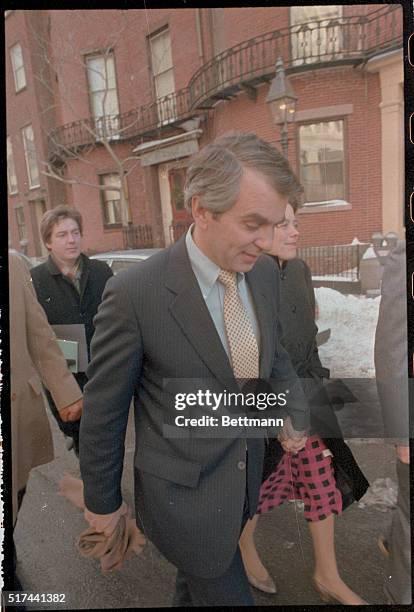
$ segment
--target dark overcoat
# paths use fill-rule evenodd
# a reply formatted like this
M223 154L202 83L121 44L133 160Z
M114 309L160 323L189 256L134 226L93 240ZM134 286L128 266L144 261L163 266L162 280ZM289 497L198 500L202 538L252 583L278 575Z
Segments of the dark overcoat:
M333 454L333 462L337 484L342 494L344 508L354 501L359 500L366 491L369 484L355 460L351 451L344 441L335 413L324 390L322 379L329 377L329 370L323 367L320 361L316 342L317 328L315 321L315 297L310 270L306 263L299 259L292 259L281 266L275 257L281 281L279 313L282 330L282 343L288 352L294 367L301 380L304 391L309 403L311 415L311 432L319 435ZM277 441L271 441L266 449L263 478L267 478L276 467L283 455L283 449Z
M89 362L90 356L90 346L94 330L93 320L97 312L107 280L113 275L111 270L105 262L89 259L83 252L81 256L81 263L80 294L74 285L60 270L50 255L47 261L31 269L33 284L38 300L45 312L50 325L68 324L84 324ZM50 393L46 389L46 395L52 412L56 419L61 430L65 435L75 438L76 449L79 432L79 421L69 422L63 422L60 418L56 406ZM88 380L85 372L79 372L74 375L82 390Z
M84 324L88 351L94 331L93 319L97 312L107 280L112 276L112 271L106 263L98 260L89 259L83 252L81 256L82 271L80 282L80 294L69 279L61 273L51 256L43 263L31 269L33 283L38 300L46 312L49 324Z

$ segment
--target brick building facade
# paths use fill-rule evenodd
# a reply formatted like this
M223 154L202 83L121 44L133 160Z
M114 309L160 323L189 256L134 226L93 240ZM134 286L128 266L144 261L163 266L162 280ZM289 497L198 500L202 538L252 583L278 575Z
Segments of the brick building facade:
M133 246L164 246L177 237L190 220L182 208L181 187L190 154L227 130L253 131L279 147L281 129L273 123L266 99L278 56L282 58L297 98L295 121L289 125L288 158L306 186L306 203L300 218L303 246L345 244L356 238L368 242L375 231L403 231L403 129L402 8L398 5L356 4L344 6L306 7L101 10L20 10L6 11L6 65L9 201L9 234L12 247L40 257L44 253L39 234L39 221L44 211L62 202L76 206L84 216L84 248L91 253ZM59 174L63 181L41 173Z

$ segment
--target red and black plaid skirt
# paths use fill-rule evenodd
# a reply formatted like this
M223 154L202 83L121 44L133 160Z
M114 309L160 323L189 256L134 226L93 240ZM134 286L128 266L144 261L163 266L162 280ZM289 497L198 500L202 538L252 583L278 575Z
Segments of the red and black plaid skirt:
M285 452L275 471L263 482L260 492L260 497L257 514L264 513L288 500L298 500L304 502L304 516L307 521L319 521L325 519L331 514L340 514L342 510L342 496L336 485L330 452L319 436L310 436L307 441L305 448L295 454Z

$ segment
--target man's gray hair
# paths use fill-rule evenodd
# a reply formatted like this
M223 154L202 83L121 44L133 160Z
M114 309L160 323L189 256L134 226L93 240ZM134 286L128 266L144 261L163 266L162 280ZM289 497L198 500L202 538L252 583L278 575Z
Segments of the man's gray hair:
M191 213L191 205L193 196L198 196L203 207L215 213L221 213L230 209L236 202L239 196L240 184L244 168L250 168L262 174L266 181L282 196L286 196L296 211L299 204L303 189L291 168L286 158L272 145L263 140L253 133L245 133L231 132L219 137L204 147L197 153L193 157L188 168L184 190L184 199L187 210Z

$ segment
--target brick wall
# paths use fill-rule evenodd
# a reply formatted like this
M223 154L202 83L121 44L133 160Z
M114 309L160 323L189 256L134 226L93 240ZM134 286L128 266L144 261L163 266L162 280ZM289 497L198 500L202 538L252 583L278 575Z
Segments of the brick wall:
M6 20L7 48L18 40L24 48L28 87L15 95L10 60L6 61L8 133L12 136L19 194L9 197L9 215L13 240L16 247L15 203L23 203L26 211L30 254L34 254L28 200L44 196L48 207L64 201L81 206L89 218L85 222L85 246L91 251L122 247L122 231L103 229L99 191L81 185L66 187L42 176L40 190L29 190L20 132L25 124L32 122L40 159L46 159L48 153L45 135L53 124L59 125L91 116L84 56L110 48L114 51L120 113L125 112L153 101L153 88L148 47L148 35L167 25L170 29L176 90L185 87L201 65L219 51L268 31L288 27L290 10L286 7L202 9L101 10L71 11L13 11ZM355 236L366 241L381 225L381 171L380 92L378 75L350 66L339 66L290 75L298 98L298 111L308 111L328 106L351 104L354 112L345 116L350 210L315 212L301 216L302 245L342 243L350 242ZM253 131L270 142L277 143L280 133L272 122L265 99L269 84L261 84L254 102L243 92L231 100L218 102L214 110L206 111L201 145L230 129ZM161 215L156 166L143 169L138 165L128 179L129 196L133 224L151 223L159 236ZM99 145L88 153L89 164L68 160L68 176L79 176L96 184L98 173L115 171L114 165L103 146ZM50 92L35 84L32 73L42 67L39 42L31 32L34 27L47 42L52 69L48 73ZM293 168L297 168L297 128L290 127L289 158ZM124 143L113 143L114 150L123 157L131 154L133 148L141 142L138 138ZM382 5L345 5L344 14L364 14ZM46 111L53 101L53 113ZM165 132L160 130L158 137L165 138Z

